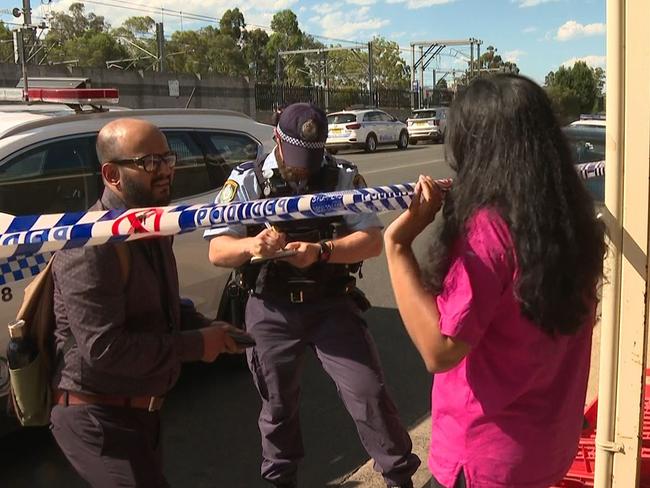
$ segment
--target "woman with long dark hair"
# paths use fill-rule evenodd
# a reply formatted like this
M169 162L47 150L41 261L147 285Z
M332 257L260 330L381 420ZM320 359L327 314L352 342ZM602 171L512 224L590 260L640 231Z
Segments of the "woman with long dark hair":
M605 249L603 225L596 218L592 199L574 169L571 153L543 89L522 76L500 75L476 80L455 101L451 109L447 129L447 157L456 174L451 190L446 192L430 178L420 176L412 206L391 224L385 234L385 245L393 288L403 321L428 370L436 374L432 392L432 433L429 460L433 487L545 488L560 480L568 470L576 451L581 428L589 368L592 330L594 324ZM428 277L424 279L411 247L413 240L432 222L441 205L443 218L432 247Z

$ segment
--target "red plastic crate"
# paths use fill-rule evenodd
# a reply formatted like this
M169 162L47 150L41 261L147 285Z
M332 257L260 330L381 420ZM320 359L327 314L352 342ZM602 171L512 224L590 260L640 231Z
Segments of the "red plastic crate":
M596 398L585 410L585 424L581 436L577 453L571 468L563 480L550 488L590 488L594 486L595 455L595 443L598 402ZM650 378L650 369L646 369L646 383L644 391L644 402L642 428L642 438L640 480L639 488L650 488L650 387L647 383Z

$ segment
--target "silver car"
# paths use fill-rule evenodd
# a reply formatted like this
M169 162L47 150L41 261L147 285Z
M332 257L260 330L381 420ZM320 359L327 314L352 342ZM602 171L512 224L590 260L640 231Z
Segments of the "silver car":
M234 167L242 162L255 159L259 151L269 152L274 146L272 127L255 121L247 116L233 111L185 109L123 110L94 113L77 113L62 106L30 106L0 105L0 212L15 215L30 215L84 211L97 200L103 188L95 147L97 132L107 123L119 117L134 117L146 119L160 127L167 138L170 147L178 156L172 197L175 202L196 203L211 203ZM230 270L216 268L207 262L207 245L200 231L176 236L174 246L178 266L181 296L192 300L199 311L210 317L216 316L220 297ZM7 324L15 319L25 286L32 280L32 268L15 271L4 259L0 259L0 433L8 422L3 410L9 390L7 365L5 354L8 337Z
M448 108L444 107L438 107L436 108L431 108L414 110L410 118L407 119L407 125L409 136L409 142L414 145L419 141L443 142L445 134Z

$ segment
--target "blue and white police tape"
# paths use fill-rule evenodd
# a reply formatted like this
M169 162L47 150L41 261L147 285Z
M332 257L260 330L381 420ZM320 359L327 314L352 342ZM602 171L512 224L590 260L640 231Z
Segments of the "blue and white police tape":
M182 205L156 208L56 214L37 216L14 216L0 213L0 259L0 275L0 285L34 276L43 269L53 251L157 236L179 234L202 228L218 227L233 224L249 224L371 212L376 213L409 207L415 184L402 184L347 191L224 204ZM604 161L576 165L579 175L585 179L604 176Z
M178 234L200 229L226 226L232 224L249 224L286 221L319 217L381 212L407 208L414 190L414 183L394 185L345 191L221 204L184 205L138 209L127 209L28 216L13 216L0 213L0 258L13 258L85 246L99 245L110 242L119 242L151 237Z

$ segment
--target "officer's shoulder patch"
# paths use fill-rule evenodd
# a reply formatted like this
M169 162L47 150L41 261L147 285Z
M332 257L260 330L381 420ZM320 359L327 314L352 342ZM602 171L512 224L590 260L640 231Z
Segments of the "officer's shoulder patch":
M229 179L224 184L220 193L219 199L221 203L230 203L236 197L239 185L235 180Z
M354 177L353 180L353 184L354 188L364 188L368 186L364 178L361 174L357 173Z

